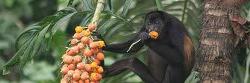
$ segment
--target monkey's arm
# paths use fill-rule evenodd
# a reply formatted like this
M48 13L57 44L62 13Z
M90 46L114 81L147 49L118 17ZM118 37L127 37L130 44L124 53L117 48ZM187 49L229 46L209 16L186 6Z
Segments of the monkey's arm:
M103 49L107 51L115 52L120 53L126 53L132 43L136 42L136 41L140 39L134 38L125 42L114 44L107 44ZM143 43L142 42L138 42L137 44L133 46L129 52L135 52L139 50L143 45Z
M149 37L146 32L139 32L135 37L125 42L121 43L114 44L110 44L106 45L103 49L107 51L110 51L120 53L124 53L137 52L139 49L143 47L144 43L145 40L149 39ZM130 46L134 43L137 43L135 44L132 46Z
M136 58L126 58L128 59L124 59L116 62L110 66L105 68L104 77L114 76L115 75L119 74L124 71L127 70L133 71L135 73L146 83L161 83L157 81L151 74L146 66L146 65Z

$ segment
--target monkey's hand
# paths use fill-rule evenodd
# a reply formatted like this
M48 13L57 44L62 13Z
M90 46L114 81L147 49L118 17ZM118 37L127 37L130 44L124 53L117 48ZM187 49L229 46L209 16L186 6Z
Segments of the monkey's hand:
M139 39L141 39L143 41L150 39L150 38L149 34L145 32L141 32L139 35Z
M94 40L99 40L104 41L105 47L107 45L105 40L104 39L102 35L97 32L94 32L92 33Z

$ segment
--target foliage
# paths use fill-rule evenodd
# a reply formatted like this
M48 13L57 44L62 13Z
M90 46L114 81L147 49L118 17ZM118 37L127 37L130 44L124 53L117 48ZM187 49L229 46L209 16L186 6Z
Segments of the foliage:
M38 22L32 24L25 28L24 29L24 25L19 25L18 22L23 20L18 19L24 14L21 12L17 12L19 6L13 5L14 3L25 4L25 8L21 9L31 9L28 4L30 0L24 0L24 2L20 2L17 0L5 0L0 2L0 11L5 11L0 13L0 39L0 50L10 50L13 52L15 47L17 52L16 52L14 57L7 62L4 67L6 71L14 65L19 65L23 72L25 79L30 79L35 82L42 82L40 78L38 81L39 75L36 79L37 74L34 72L35 68L47 67L50 69L50 73L45 74L50 75L53 71L54 81L58 75L58 70L53 68L59 68L61 60L61 56L65 49L64 47L68 45L68 40L73 31L75 26L80 25L86 26L91 20L93 16L97 0L68 0L73 1L72 4L66 4L68 7L62 9L61 5L59 5L61 10L53 14L46 17ZM132 0L106 0L105 10L103 11L99 21L98 27L99 27L97 31L102 35L107 43L111 43L120 42L128 39L132 36L141 28L143 24L144 16L147 12L156 10L161 8L165 11L175 16L181 20L185 25L189 33L196 45L198 44L199 31L201 26L201 19L202 5L200 0ZM131 82L135 83L136 82L140 83L141 81L138 76L133 73L129 71L128 71L116 76L105 79L101 82L106 83ZM105 52L106 57L105 60L105 65L110 65L115 61L125 57L131 57L126 55L137 56L140 60L144 61L147 47L145 47L137 53L133 54L122 54L107 52ZM198 81L195 77L197 73L193 71L193 73L189 78L186 83L193 83L193 81ZM238 70L241 75L239 76L244 76L245 66L238 65ZM42 61L39 61L39 58L49 56L53 56L53 60L45 57L45 62L54 61L56 62L46 63ZM58 0L59 4L65 5L65 1L63 0ZM47 82L55 82L51 79L43 79ZM12 12L4 12L8 9L13 9ZM27 15L31 15L32 13L30 10ZM5 2L3 7L1 2ZM0 59L0 62L5 62L5 61ZM246 7L245 11L250 10ZM29 62L33 62L35 63L26 64ZM36 71L41 73L45 71ZM21 16L19 17L12 17L14 16ZM244 12L247 14L249 12ZM3 53L0 51L1 55Z

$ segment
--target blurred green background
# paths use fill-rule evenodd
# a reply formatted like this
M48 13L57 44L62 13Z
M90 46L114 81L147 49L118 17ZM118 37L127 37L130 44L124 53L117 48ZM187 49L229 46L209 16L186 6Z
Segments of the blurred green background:
M75 26L80 25L84 26L90 22L94 12L97 0L23 0L0 0L0 70L4 70L3 65L7 63L7 72L0 71L2 73L11 72L6 75L0 75L0 83L58 83L60 78L59 71L61 61L61 57L65 50L71 36L73 35ZM102 12L98 26L98 31L104 38L107 43L121 42L131 37L142 27L145 14L151 11L157 10L157 6L162 6L163 11L165 11L179 18L185 25L197 48L199 36L199 31L201 27L202 7L202 0L106 0L104 12ZM249 68L250 59L246 58L249 53L248 48L242 48L239 52L238 56L235 57L235 61L233 71L234 82L237 83L247 83L249 73L245 70ZM139 77L129 71L127 71L119 75L113 77L105 78L101 83L142 83ZM147 47L145 47L138 52L133 54L122 54L107 52L105 52L105 65L111 65L113 62L122 58L133 56L140 58L140 60L145 61L146 51ZM242 8L242 16L250 18L250 14L249 11L250 5L244 5ZM193 75L185 83L192 83ZM159 1L162 3L157 5L155 1ZM12 66L17 63L19 65Z

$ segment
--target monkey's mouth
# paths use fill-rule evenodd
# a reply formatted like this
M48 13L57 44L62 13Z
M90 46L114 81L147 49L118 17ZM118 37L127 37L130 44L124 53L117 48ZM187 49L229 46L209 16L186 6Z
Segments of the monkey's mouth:
M146 31L150 37L150 38L156 40L154 39L158 39L161 32L160 30L160 26L152 25L151 25L147 27L147 31Z
M159 35L160 34L156 31L150 31L149 34L150 38L153 39L158 39Z

